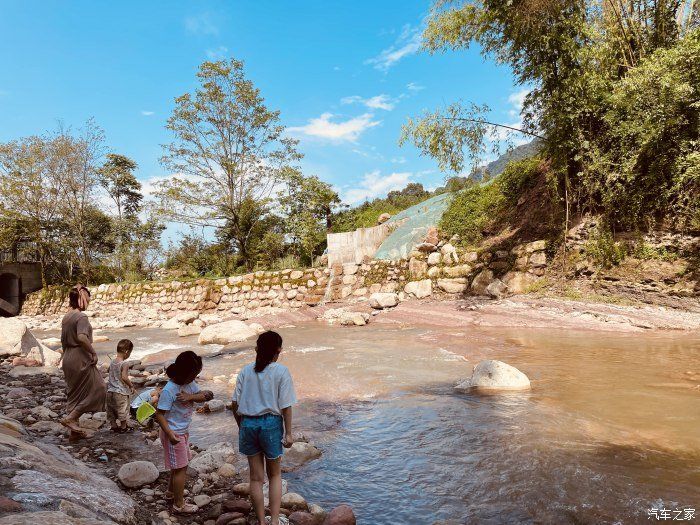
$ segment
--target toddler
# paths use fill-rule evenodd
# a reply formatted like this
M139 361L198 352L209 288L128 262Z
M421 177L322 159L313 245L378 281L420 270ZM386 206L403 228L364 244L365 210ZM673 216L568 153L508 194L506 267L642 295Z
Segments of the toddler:
M212 391L201 391L195 380L203 367L201 357L191 351L185 351L178 355L175 362L165 370L169 380L160 393L155 418L161 429L160 439L164 449L165 465L170 471L170 477L165 499L172 500L174 512L180 514L192 514L198 511L198 506L184 501L184 491L187 467L190 459L189 440L189 428L194 410L194 403L207 401L213 398Z
M130 397L134 391L134 387L129 378L129 369L130 365L126 362L129 358L133 349L133 343L127 339L123 339L118 342L117 349L117 357L110 363L107 382L106 406L107 418L111 426L112 432L125 432L128 428Z

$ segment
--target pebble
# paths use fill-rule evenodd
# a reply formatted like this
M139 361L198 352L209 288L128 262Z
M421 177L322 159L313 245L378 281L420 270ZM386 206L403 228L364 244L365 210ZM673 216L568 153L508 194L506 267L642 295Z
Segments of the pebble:
M211 497L205 494L201 494L199 495L194 496L193 500L196 505L201 508L207 505L211 502Z

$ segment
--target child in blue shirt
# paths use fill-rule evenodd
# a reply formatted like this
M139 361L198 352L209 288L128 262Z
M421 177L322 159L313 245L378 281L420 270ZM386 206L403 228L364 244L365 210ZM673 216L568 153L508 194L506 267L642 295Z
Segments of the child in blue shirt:
M186 472L190 457L189 442L189 428L194 410L194 403L207 401L213 398L212 392L201 390L194 380L203 368L201 357L191 351L185 351L178 355L175 362L166 369L166 373L170 379L160 393L155 419L161 428L160 437L164 450L165 465L171 472L166 499L172 498L174 513L191 514L197 512L198 506L184 502L184 490L186 478Z

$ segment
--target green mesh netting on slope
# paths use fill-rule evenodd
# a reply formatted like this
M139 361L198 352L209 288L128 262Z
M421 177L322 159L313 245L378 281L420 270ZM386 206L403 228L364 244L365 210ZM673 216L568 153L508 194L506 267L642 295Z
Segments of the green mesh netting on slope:
M377 251L374 258L384 260L398 260L402 258L406 258L415 246L423 241L430 227L436 226L449 204L452 194L446 193L431 198L401 212L392 217L386 224L398 224L397 228L386 238Z

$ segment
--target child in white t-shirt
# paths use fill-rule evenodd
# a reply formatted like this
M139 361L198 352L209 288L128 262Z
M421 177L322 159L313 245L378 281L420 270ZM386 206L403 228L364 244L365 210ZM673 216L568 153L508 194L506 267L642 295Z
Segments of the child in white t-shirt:
M280 465L284 447L288 448L292 446L292 406L297 402L291 375L287 367L277 362L282 349L282 337L275 332L269 331L259 335L256 347L256 361L244 367L238 376L233 397L233 410L239 429L239 451L248 457L250 476L250 494L257 517L261 525L265 524L265 510L263 489L266 467L269 480L269 506L271 517L271 525L278 525L287 519L279 517L282 486Z

